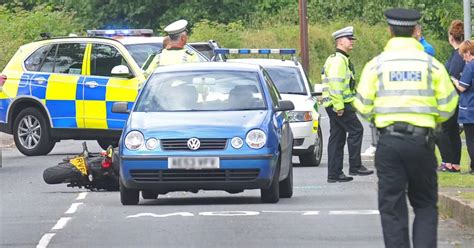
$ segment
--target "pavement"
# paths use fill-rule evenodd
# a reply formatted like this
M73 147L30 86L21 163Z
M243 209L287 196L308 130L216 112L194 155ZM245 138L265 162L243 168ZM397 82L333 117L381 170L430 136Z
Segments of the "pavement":
M459 195L460 192L474 192L474 188L439 188L439 199L438 204L441 217L446 216L454 219L461 224L469 228L474 228L474 201L470 201L460 198ZM12 135L10 135L0 132L0 157L1 159L1 149L14 147L14 143ZM371 147L367 148L362 155L363 163L369 165L369 164L373 166L373 157L375 149ZM0 159L0 168L2 164Z

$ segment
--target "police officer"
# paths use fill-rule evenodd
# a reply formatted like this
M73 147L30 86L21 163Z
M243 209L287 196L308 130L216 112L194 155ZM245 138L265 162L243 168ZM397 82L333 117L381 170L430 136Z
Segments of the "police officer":
M199 62L198 55L188 50L184 47L188 41L187 26L188 22L185 20L179 20L170 24L163 29L168 34L169 38L169 42L166 47L163 47L161 53L156 56L151 63L147 70L148 73L150 73L158 66L170 65L175 64L186 63Z
M437 247L437 226L438 222L437 203L438 190L436 169L437 165L434 149L433 130L438 123L445 121L453 114L457 104L458 96L443 65L433 57L424 52L423 46L414 38L415 26L421 15L417 10L396 8L385 11L392 37L388 42L383 52L366 64L357 87L357 94L354 105L362 116L373 122L380 132L380 135L375 155L375 163L378 179L378 198L385 245L389 247L410 247L406 191L415 215L412 231L413 245L417 247Z
M346 134L348 133L347 141L349 153L350 175L368 175L374 172L368 169L361 164L361 148L363 133L363 128L351 104L354 100L355 90L354 68L349 58L348 53L353 49L353 45L355 38L353 32L353 27L347 27L337 31L332 34L336 44L336 52L328 57L325 63L322 73L322 80L324 88L323 93L323 104L330 119L330 135L328 145L328 182L347 182L353 180L353 177L346 176L343 172L343 164L344 148L346 141Z

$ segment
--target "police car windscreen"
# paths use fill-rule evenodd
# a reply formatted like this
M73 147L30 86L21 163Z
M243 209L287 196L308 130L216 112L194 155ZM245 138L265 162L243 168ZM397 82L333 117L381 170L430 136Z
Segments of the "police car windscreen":
M130 53L133 58L139 66L140 68L145 62L151 53L158 53L162 48L162 43L144 43L142 44L133 44L127 45L125 46Z
M264 110L266 107L259 78L257 72L213 71L215 72L207 71L203 72L197 71L191 72L174 72L153 74L144 87L141 94L136 103L135 112L155 112L178 111L233 111Z
M304 86L304 82L298 67L279 67L277 66L273 67L265 66L265 68L269 74L273 82L281 94L298 94L305 95L307 94L306 89Z

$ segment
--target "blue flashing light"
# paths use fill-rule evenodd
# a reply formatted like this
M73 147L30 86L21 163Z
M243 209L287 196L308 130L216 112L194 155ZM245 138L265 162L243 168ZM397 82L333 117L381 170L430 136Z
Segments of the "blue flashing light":
M90 36L108 37L121 36L152 36L153 32L153 30L149 29L107 29L103 30L87 30L87 35Z
M214 50L215 55L235 54L273 54L288 55L292 55L296 54L296 49L271 49L267 48L263 49L246 49L248 48L240 49L219 48L218 48Z

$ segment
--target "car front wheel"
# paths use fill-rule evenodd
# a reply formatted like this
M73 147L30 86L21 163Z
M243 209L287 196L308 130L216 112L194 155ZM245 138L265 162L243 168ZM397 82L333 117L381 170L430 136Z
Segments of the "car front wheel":
M13 133L15 144L19 151L25 155L30 156L46 155L54 148L55 142L51 139L50 134L49 125L46 119L40 110L34 107L30 107L21 111L15 119L13 127Z
M137 190L126 188L121 179L119 179L120 195L122 205L137 205L139 201L139 191Z
M278 158L278 162L277 162L275 170L271 184L269 188L262 188L261 191L261 198L262 202L267 203L278 203L280 194L279 187L280 186L279 179L281 159L281 153Z
M323 148L323 141L322 132L320 126L318 128L317 137L310 153L309 154L301 155L299 157L301 165L306 166L319 166L321 161Z

